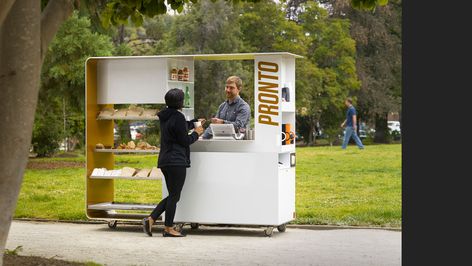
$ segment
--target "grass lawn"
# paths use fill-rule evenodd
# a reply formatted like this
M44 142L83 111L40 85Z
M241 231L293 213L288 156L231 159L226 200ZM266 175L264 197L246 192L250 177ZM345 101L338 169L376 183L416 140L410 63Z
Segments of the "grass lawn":
M317 147L297 148L296 205L297 223L312 224L365 225L401 227L401 145L369 145L362 151L351 145L344 152L338 147ZM85 220L85 170L83 166L84 156L76 158L64 158L30 159L31 167L26 170L15 215L16 218L39 218L69 220ZM116 201L149 203L158 201L161 197L161 182L141 180L115 180ZM118 155L116 159L116 167L130 166L143 168L155 166L157 155ZM61 162L67 162L66 167L58 168ZM41 165L54 165L54 167L41 167Z

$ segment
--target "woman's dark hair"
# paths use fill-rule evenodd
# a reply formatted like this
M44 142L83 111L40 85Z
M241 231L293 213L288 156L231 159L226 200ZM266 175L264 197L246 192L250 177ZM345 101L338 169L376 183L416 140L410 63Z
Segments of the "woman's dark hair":
M174 88L170 90L165 94L165 101L166 105L170 108L180 109L183 108L184 97L184 93L182 90L175 88Z

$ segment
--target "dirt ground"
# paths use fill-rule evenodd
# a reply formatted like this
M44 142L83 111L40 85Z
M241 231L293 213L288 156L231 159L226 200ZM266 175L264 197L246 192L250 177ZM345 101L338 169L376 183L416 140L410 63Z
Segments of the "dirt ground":
M7 266L19 265L26 266L82 266L87 264L71 262L49 258L45 258L34 256L22 256L9 254L5 254L4 257L4 265Z
M47 169L68 168L76 168L85 167L85 163L81 162L60 161L45 162L41 161L35 161L30 159L27 165L27 169Z

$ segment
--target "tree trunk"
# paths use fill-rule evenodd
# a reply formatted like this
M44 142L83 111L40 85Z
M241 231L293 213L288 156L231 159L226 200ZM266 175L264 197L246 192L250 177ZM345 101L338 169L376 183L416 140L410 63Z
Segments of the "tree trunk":
M41 57L40 47L41 43L40 34L40 1L34 0L21 0L14 3L0 28L0 141L1 145L0 154L0 265L3 265L3 258L6 242L22 181L23 175L27 162L31 139L39 88Z
M314 120L310 117L309 116L310 122L309 121L308 136L308 141L307 146L314 146L314 139L313 135L314 131Z
M375 117L375 131L374 142L377 143L389 143L388 132L388 126L387 121L388 113L384 113L386 114L378 115L378 113Z
M119 123L118 130L118 134L120 135L121 139L120 141L123 143L131 140L130 126L128 121L122 121L120 125Z
M33 0L16 0L3 21L0 16L0 137L0 266L3 266L3 258L6 242L27 162L31 142L33 125L38 97L41 66L49 44L53 39L61 24L72 14L73 6L72 0L50 0L41 14L41 1ZM2 17L4 9L0 13Z

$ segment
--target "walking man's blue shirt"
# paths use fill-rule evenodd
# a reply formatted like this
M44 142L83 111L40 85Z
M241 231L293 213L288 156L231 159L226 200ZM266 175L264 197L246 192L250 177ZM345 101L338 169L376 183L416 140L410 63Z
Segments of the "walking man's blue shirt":
M364 147L354 128L353 117L355 115L357 116L356 110L351 104L348 108L346 116L346 126L344 136L344 140L342 145L342 149L346 149L347 146L351 137L353 138L357 145L360 149L364 149Z
M357 115L356 111L354 107L355 106L350 106L347 111L346 126L353 127L353 115Z

